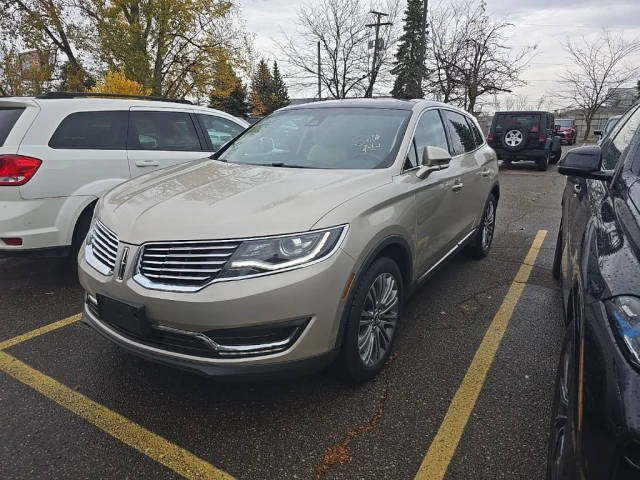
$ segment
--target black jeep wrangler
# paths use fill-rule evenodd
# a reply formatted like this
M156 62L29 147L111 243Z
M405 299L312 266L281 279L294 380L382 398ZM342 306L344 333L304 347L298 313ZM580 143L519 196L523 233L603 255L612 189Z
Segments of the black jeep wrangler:
M508 165L513 161L524 160L535 161L539 170L547 170L549 163L555 163L560 159L561 153L560 137L556 134L553 114L545 111L512 111L508 112L496 112L494 116L488 137L488 144L496 151L498 158L502 160Z

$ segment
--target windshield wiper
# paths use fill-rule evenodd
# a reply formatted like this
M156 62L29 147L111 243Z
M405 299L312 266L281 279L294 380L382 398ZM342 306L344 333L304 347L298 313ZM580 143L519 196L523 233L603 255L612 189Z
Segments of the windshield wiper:
M304 169L315 168L313 167L305 166L301 165L297 165L287 164L283 162L275 162L271 163L271 166L276 167L293 168L297 168Z

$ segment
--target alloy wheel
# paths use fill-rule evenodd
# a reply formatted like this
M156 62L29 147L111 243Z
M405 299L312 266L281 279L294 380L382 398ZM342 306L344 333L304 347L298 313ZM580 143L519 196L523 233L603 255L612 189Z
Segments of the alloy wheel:
M488 250L491 244L495 228L495 206L493 202L489 201L487 205L485 210L484 219L482 227L482 247L484 251Z
M370 367L374 365L382 358L390 348L397 323L399 307L399 294L398 283L393 274L386 272L377 276L368 290L360 317L358 336L358 348L360 357L366 367Z
M507 146L512 147L517 147L522 143L523 139L523 135L521 131L517 130L509 130L505 135L504 140Z

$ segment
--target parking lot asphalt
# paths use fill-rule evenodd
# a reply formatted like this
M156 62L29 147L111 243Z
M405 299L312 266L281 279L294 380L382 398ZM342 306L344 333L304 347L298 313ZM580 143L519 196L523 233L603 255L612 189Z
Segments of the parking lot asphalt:
M531 164L515 165L500 172L501 192L496 236L490 256L480 262L457 255L409 299L395 346L395 356L378 378L359 387L345 384L330 370L309 377L266 383L221 383L144 361L122 351L76 321L2 350L61 387L79 393L53 401L55 395L39 391L3 371L0 377L0 478L179 478L177 470L163 465L166 446L174 445L231 476L244 479L326 479L414 478L438 430L450 428L443 420L479 348L539 230L548 231L507 326L471 414L446 470L445 479L543 479L554 377L563 329L560 294L551 272L564 180L553 165L547 172L537 172ZM0 343L76 314L81 311L82 295L73 267L60 260L0 259ZM132 434L112 432L96 423L82 403L92 402L135 426ZM132 445L137 427L161 439L149 447ZM75 402L75 413L65 402Z

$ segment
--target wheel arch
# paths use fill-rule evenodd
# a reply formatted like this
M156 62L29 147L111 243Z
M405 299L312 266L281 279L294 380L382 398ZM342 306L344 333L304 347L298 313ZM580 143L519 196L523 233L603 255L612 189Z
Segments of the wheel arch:
M413 282L413 258L409 244L401 235L389 235L380 242L367 255L357 271L351 285L343 310L335 346L335 350L339 351L341 348L345 329L352 304L355 287L369 267L380 258L387 257L393 260L397 263L402 275L403 291L403 296L402 301L406 298L408 290Z

